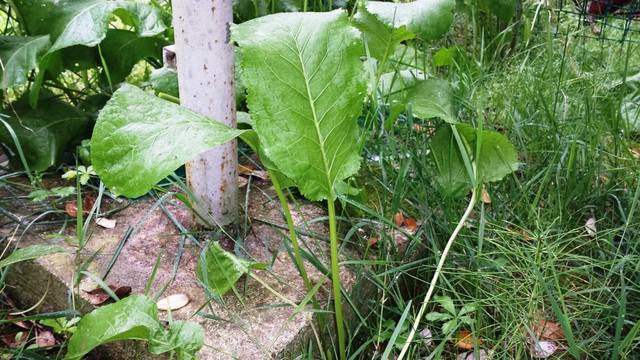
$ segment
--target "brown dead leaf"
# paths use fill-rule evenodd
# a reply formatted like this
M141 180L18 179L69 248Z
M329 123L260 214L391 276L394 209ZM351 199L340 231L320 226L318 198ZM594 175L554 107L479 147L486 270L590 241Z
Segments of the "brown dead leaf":
M629 150L632 156L637 159L640 159L640 147L635 147L633 148L629 148Z
M116 220L105 218L96 218L95 221L96 224L104 228L109 229L114 229L116 226Z
M542 319L537 321L532 324L532 329L537 339L533 339L534 341L543 340L560 341L565 338L563 330L561 326L556 322L551 321Z
M405 219L403 213L401 212L397 212L394 216L394 223L398 226L402 226L404 222Z
M478 352L478 356L476 357L474 352L473 351L469 351L459 354L456 358L456 360L486 360L490 358L490 352L484 349L480 349Z
M456 342L456 347L468 350L475 348L473 347L475 346L483 344L483 340L478 338L473 338L471 331L467 330L461 330L456 334L455 338Z
M483 203L488 205L489 204L493 203L492 202L490 195L485 187L484 188L483 186L481 195L482 201Z
M586 222L585 224L585 228L586 232L589 237L595 237L597 233L596 220L594 217L590 217Z
M103 288L99 287L89 291L84 291L87 295L89 301L92 305L97 306L103 305L112 300L110 296ZM115 294L119 299L126 297L130 294L132 289L128 286L116 287L110 284L109 287Z
M93 206L95 202L95 197L90 195L86 195L83 199L83 213L88 214ZM77 201L69 201L65 203L65 212L71 217L77 217Z
M166 297L157 301L157 309L164 311L173 310L177 310L187 305L190 301L189 297L185 294L174 294Z
M17 333L12 333L8 334L0 335L0 341L10 348L17 348L22 346L27 340L28 336L27 337L27 332L15 332Z
M541 359L545 359L550 357L559 349L559 345L554 341L535 341L530 344L530 353L533 358Z
M36 346L39 347L51 347L56 345L56 340L54 335L52 331L47 329L41 329L37 331L36 336Z
M368 238L367 241L369 247L373 247L376 246L379 240L379 238L375 236L372 236Z
M263 170L258 170L249 165L238 165L238 174L249 177L247 176L252 176L262 179L260 180L265 180L269 177L268 176L267 172Z
M415 219L411 218L405 218L404 223L405 228L411 232L413 232L417 229L418 225Z
M254 168L250 165L245 165L239 164L238 167L238 174L247 176L251 175L252 171L254 171Z
M248 180L246 178L239 176L238 179L238 187L240 188L244 187L248 184Z

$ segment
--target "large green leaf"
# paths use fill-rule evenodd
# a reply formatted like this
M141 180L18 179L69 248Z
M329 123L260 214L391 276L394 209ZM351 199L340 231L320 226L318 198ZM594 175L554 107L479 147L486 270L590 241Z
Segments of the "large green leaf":
M35 259L36 258L66 251L63 247L55 245L34 245L27 247L16 250L0 262L0 269L7 266L18 262Z
M461 152L452 130L454 126L459 133L469 160L475 164L478 178L480 182L493 182L502 180L505 176L517 170L519 164L517 154L513 146L505 136L495 131L485 130L481 131L482 142L478 158L476 158L476 151L478 130L467 124L457 124L453 125L445 125L438 129L431 142L431 147L438 172L437 180L445 194L456 197L464 195L471 187L473 183L469 177Z
M152 338L149 347L149 351L153 354L159 354L171 351L175 351L179 360L186 360L195 359L195 354L201 349L204 344L204 333L202 328L198 323L183 321L173 321L168 331L159 334Z
M68 343L65 360L79 360L94 348L103 344L118 340L132 339L137 340L148 340L155 334L163 330L158 320L157 308L154 301L144 296L133 295L115 303L101 307L84 316L79 322L76 330Z
M208 288L215 295L221 296L231 289L241 276L249 272L250 268L262 268L261 264L253 262L237 257L221 248L218 242L212 242L201 254L198 265L198 277Z
M131 72L134 65L145 58L152 58L161 59L162 55L162 47L167 44L163 39L156 37L140 37L135 32L124 30L110 29L100 46L102 55L108 67L110 79L114 85L123 81Z
M381 21L388 25L398 29L404 27L409 31L424 40L434 40L439 38L447 33L453 21L453 14L455 7L455 0L417 0L417 1L406 3L399 3L376 1L370 1L366 3L366 7L369 12L376 15Z
M359 167L360 159L357 143L358 135L357 118L361 112L366 87L363 67L359 57L362 45L357 30L350 26L346 12L337 10L325 13L276 14L253 20L233 27L233 35L242 50L242 77L248 90L247 102L262 146L267 156L279 170L296 183L304 195L312 200L317 200L335 197L335 186L342 180L356 173Z
M114 14L118 16L124 23L134 25L139 36L152 36L161 33L166 27L160 11L151 5L135 1L126 0L15 0L13 2L25 27L30 35L51 35L52 46L50 52L75 45L94 46L98 44L106 37L108 26Z
M222 124L173 103L161 99L134 86L124 84L113 96L101 111L94 129L91 146L92 152L92 164L106 185L116 192L129 197L137 197L146 193L157 183L193 157L206 150L229 141L241 134L241 130L232 129Z
M36 68L42 55L47 52L50 45L49 36L44 34L43 36L28 37L8 36L0 36L0 59L2 62L2 67L0 67L0 74L2 75L1 88L3 89L26 82L28 72Z
M22 164L18 156L17 147L11 134L6 125L10 127L17 137L28 164L31 170L42 171L58 164L64 151L84 136L90 124L88 116L74 107L56 98L41 99L37 109L32 109L24 100L15 103L9 117L0 118L0 142L8 149L7 153L13 166L19 168Z
M383 22L375 15L369 12L363 2L359 7L354 19L355 19L354 25L364 34L365 44L371 56L380 60L385 60L393 55L397 46L403 41L411 39L416 36L406 29L406 25L395 28Z
M392 107L400 107L403 111L406 106L410 106L415 117L426 119L436 117L440 118L450 123L457 122L454 117L452 92L448 82L444 80L435 78L426 78L424 73L413 70L403 70L396 72L386 73L381 76L378 88L385 101Z

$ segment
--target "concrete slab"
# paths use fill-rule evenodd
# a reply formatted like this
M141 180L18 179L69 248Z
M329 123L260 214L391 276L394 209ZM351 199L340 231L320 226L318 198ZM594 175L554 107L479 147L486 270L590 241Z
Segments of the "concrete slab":
M110 217L118 222L114 229L106 229L92 224L90 239L81 255L60 254L18 264L12 267L7 280L7 291L25 309L46 297L37 310L44 311L64 310L74 306L86 313L94 308L88 303L85 292L97 286L86 276L79 284L79 291L71 292L77 267L89 259L91 254L98 253L86 270L99 276L103 275L124 235L133 229L106 280L111 285L132 287L132 293L143 293L156 259L160 257L160 264L151 289L152 295L169 283L164 295L180 293L187 294L191 300L189 305L172 313L173 319L187 319L199 322L206 331L205 346L199 354L200 359L272 359L294 350L309 333L312 317L310 312L305 311L293 316L294 309L288 307L272 292L251 278L243 279L237 285L239 296L229 293L220 302L208 301L195 275L199 250L197 246L187 241L176 273L173 272L177 251L184 237L163 210L154 206L155 200L148 198L139 201L134 201L126 208ZM247 230L243 245L252 258L270 265L269 270L257 271L256 275L281 295L295 302L302 300L306 291L292 260L283 245L286 227L274 192L266 182L252 187L242 195L242 204L247 199ZM314 204L303 202L290 205L298 226L307 233L328 234L324 221L309 223L309 221L325 215L324 210ZM113 344L101 349L96 357L107 359L132 359L146 358L143 345L129 342ZM65 244L60 236L51 236L58 229L45 229L36 227L25 233L20 240L20 246L47 243ZM190 213L177 199L170 196L164 204L167 211L188 229L196 229ZM318 237L302 236L301 240L306 248L328 265L328 243ZM21 230L15 231L15 226L4 226L0 231L0 236L9 236L17 240ZM321 273L309 264L305 266L313 283L321 280ZM343 271L343 282L347 288L354 282L352 273ZM321 297L327 298L331 285L327 281L321 290ZM223 320L209 320L197 313L212 315ZM13 211L19 214L25 208L13 203ZM108 200L102 209L120 205ZM73 234L75 230L71 225L64 233Z

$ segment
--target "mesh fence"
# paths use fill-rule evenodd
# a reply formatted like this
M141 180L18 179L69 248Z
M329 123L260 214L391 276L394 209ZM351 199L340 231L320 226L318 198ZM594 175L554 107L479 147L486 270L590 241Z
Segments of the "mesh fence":
M629 42L640 43L640 0L556 0L555 9L558 19L557 33L568 32L580 36L599 39L605 41Z

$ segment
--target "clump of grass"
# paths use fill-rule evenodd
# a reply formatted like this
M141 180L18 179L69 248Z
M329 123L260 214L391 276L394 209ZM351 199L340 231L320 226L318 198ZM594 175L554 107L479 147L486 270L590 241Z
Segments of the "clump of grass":
M505 181L487 187L493 202L478 205L449 256L436 294L450 296L456 305L477 304L472 330L496 359L529 358L528 332L534 319L545 318L563 325L568 350L554 355L596 359L626 359L639 350L638 325L640 318L639 227L637 208L639 177L638 162L628 149L636 144L633 133L620 117L620 102L628 90L620 79L640 70L639 44L606 42L571 35L552 38L543 35L509 58L485 57L481 51L459 51L456 65L443 73L454 83L460 106L459 116L467 122L474 122L477 102L484 103L485 126L503 132L518 148L523 165L519 171ZM400 210L422 222L406 248L399 250L386 225L375 234L380 238L375 248L367 248L367 253L376 258L360 274L372 286L374 296L366 302L365 321L352 326L352 358L380 358L387 347L389 332L397 328L410 299L418 303L425 293L443 247L464 208L465 200L455 201L442 197L433 179L435 171L425 148L435 123L401 116L393 131L374 131L379 135L366 146L366 153L377 155L363 167L362 177L366 180L366 197L360 198L370 217L382 224ZM421 341L413 343L407 358L422 358L442 349L442 358L453 359L462 351L440 331L440 323L422 321L434 334L430 348ZM589 237L583 225L591 217L596 218L597 234ZM382 105L370 119L385 118ZM414 306L406 322L410 323L418 308ZM351 239L365 245L366 239ZM440 310L433 303L430 310Z

